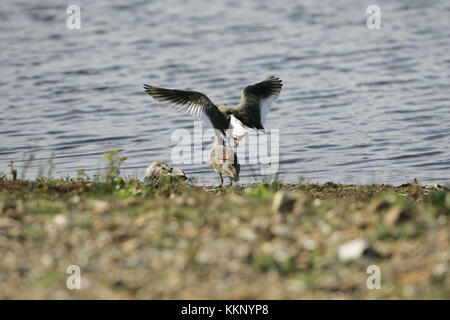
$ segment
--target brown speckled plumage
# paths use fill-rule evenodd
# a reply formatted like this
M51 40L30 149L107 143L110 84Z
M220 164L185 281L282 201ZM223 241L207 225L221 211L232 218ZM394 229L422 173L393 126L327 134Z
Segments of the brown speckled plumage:
M239 181L240 166L237 155L230 146L226 146L221 143L219 138L216 138L210 153L209 162L209 167L213 170L219 173L220 179L221 180L220 187L223 183L223 179L222 174L227 175L230 179L230 186L232 183L232 181Z

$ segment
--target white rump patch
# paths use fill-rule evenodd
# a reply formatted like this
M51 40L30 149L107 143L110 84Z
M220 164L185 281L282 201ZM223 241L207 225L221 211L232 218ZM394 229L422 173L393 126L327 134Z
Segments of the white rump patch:
M233 138L240 140L246 136L249 132L248 128L247 127L243 125L243 123L232 115L231 114L230 126L232 130L232 134Z

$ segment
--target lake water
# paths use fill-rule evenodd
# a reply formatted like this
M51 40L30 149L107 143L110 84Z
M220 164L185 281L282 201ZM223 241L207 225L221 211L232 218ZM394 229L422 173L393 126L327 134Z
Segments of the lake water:
M85 169L91 176L104 166L100 156L107 150L117 148L127 159L123 166L123 174L141 176L148 164L155 160L170 160L172 148L177 143L170 136L177 127L193 131L193 118L153 101L141 88L144 83L167 87L202 91L217 103L238 104L241 88L272 75L280 77L284 83L283 91L269 115L266 128L280 130L280 179L286 182L297 182L300 176L312 182L373 183L402 184L416 177L423 183L450 183L450 1L375 1L381 9L381 30L369 30L366 25L366 9L374 1L260 1L164 1L76 1L81 9L81 30L69 30L66 25L68 1L25 1L1 1L0 8L0 102L0 171L8 172L9 161L14 160L19 173L30 153L36 155L27 172L27 178L34 178L54 153L55 176L76 176L76 169ZM196 176L199 184L216 184L219 177L204 164L182 165L188 175ZM241 183L262 181L268 177L255 175L251 166L242 166Z

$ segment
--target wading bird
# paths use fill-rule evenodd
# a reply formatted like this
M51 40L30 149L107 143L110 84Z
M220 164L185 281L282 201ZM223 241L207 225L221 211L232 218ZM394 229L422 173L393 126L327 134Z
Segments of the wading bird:
M271 104L280 94L282 87L282 80L276 77L269 77L263 81L246 87L242 90L239 104L234 107L229 107L223 104L215 104L202 92L162 88L145 84L144 88L147 93L155 99L161 102L167 103L179 110L184 111L204 120L212 126L215 130L215 138L212 150L211 150L209 163L211 168L219 173L221 181L220 187L223 183L222 173L230 177L230 181L238 181L240 168L236 154L229 144L232 139L236 147L239 141L247 134L249 129L265 130L264 127L267 115L271 108ZM228 146L225 142L228 141Z
M216 135L214 141L213 146L210 153L209 160L209 167L218 173L220 178L220 184L217 186L219 187L223 185L223 174L227 175L230 179L230 186L232 185L232 181L239 181L240 166L237 155L230 146L225 144L225 142L220 135Z

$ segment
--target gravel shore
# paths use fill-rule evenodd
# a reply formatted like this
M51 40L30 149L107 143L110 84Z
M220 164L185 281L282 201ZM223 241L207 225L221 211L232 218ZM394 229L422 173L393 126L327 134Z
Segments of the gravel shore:
M0 185L0 299L9 299L223 299L372 299L377 298L450 299L449 265L450 261L450 191L445 188L424 188L416 184L408 184L398 187L379 185L302 184L294 185L274 184L224 188L198 187L185 184L145 187L141 185L111 187L103 183L81 182L56 183L1 180ZM71 275L66 272L70 265L79 266L81 273L81 289L67 289L66 282ZM368 288L368 266L379 267L381 289Z

